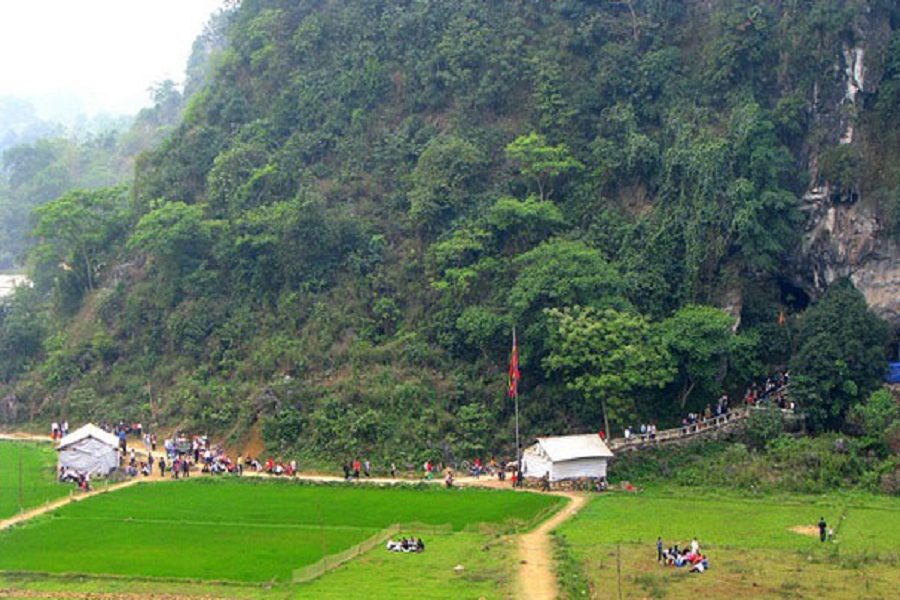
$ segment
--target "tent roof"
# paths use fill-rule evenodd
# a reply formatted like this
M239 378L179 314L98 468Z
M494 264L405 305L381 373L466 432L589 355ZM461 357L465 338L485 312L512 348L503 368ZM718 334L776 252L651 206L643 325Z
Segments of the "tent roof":
M550 437L537 437L537 443L551 460L555 462L587 458L612 458L613 454L600 437L596 434L577 435Z
M116 436L101 429L93 424L89 423L74 431L61 439L59 445L59 450L75 444L85 439L90 438L96 439L108 445L118 448L119 441Z

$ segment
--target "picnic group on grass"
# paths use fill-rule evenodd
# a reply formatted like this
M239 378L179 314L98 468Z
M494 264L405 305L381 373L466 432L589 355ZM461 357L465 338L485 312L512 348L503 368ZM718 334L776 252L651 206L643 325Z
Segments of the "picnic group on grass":
M677 542L672 546L666 549L660 535L657 540L656 544L657 548L657 561L665 566L673 566L678 568L687 567L690 572L702 573L710 568L708 557L701 552L698 540L695 536L690 543L689 547L680 548Z
M402 538L398 540L389 539L386 544L386 549L391 552L404 552L408 553L413 552L423 552L425 549L425 545L422 539L411 536L408 538Z

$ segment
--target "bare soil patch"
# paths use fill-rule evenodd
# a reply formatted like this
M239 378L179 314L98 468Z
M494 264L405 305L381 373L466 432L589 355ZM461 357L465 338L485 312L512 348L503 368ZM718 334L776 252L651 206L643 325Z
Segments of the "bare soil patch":
M788 529L792 532L801 535L815 537L819 537L819 531L817 526L805 525L797 525Z

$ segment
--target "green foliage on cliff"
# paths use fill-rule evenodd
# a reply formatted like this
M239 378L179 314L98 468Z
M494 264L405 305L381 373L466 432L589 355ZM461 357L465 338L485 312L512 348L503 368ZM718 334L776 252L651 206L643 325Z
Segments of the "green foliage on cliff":
M631 374L608 414L613 430L637 419L671 422L686 410L698 410L725 389L733 393L782 357L770 339L782 300L778 284L796 247L808 152L837 144L813 116L822 91L835 89L832 66L873 17L855 2L747 3L593 2L439 2L358 0L305 3L246 0L227 19L227 44L172 135L138 159L125 224L75 283L76 271L52 274L50 261L35 262L35 277L52 300L49 318L63 317L67 307L81 310L75 321L58 320L43 345L37 370L7 383L15 398L38 414L61 413L219 431L238 443L259 426L271 448L315 455L365 452L374 456L455 458L510 449L512 406L503 393L511 327L519 330L525 434L597 429L602 418L597 389L573 386L562 368L558 316L573 307L623 320L610 351L629 345L625 329L664 331L653 353L667 364ZM728 315L717 310L732 298L757 298L736 338L729 333L741 303ZM890 2L873 4L877 17L897 17ZM39 214L39 226L50 227L52 206ZM834 175L843 177L846 162L836 155Z

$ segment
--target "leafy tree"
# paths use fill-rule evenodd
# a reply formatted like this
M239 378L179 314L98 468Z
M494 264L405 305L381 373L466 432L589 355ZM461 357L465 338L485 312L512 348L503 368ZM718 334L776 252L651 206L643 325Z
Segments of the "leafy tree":
M862 429L862 433L869 446L884 456L890 454L891 436L896 434L897 426L900 422L900 399L896 398L888 388L880 388L871 394L864 403L857 404L853 407L848 415L848 421L856 424Z
M49 259L55 261L57 273L73 272L82 291L94 290L101 258L112 242L120 237L126 229L127 204L124 188L118 187L92 191L74 190L36 209L37 223L33 234L41 240L34 252L41 257L41 264L48 265L53 264Z
M507 301L514 314L521 317L534 313L544 308L560 308L575 305L597 306L601 305L622 307L628 304L622 294L624 285L615 267L607 261L599 250L590 247L582 242L559 239L552 239L517 257L513 265L519 270L516 280L509 292Z
M410 177L412 187L409 193L410 208L409 213L414 222L424 229L432 231L438 229L465 207L478 188L479 179L483 176L485 163L482 154L475 145L464 139L454 136L439 136L428 143L421 155Z
M583 169L583 165L575 158L571 154L569 147L565 144L550 145L544 136L533 132L518 138L506 146L506 157L512 162L522 175L533 181L536 187L540 201L546 201L550 194L550 186L556 178L569 172Z
M792 377L791 392L798 405L806 414L810 426L816 430L840 428L849 409L869 396L878 386L885 367L885 349L888 333L885 323L867 307L865 299L849 280L843 278L831 285L823 299L809 308L800 320L797 338L797 351L790 363Z
M530 197L523 201L505 197L496 201L488 213L487 222L496 230L502 239L501 243L514 253L520 252L548 238L565 225L565 218L562 211L555 204Z
M43 340L49 329L49 318L39 292L30 286L22 286L17 288L11 296L5 299L5 305L0 313L0 379L8 382L16 377L41 356L43 348Z
M152 211L141 217L128 243L129 248L149 254L157 260L161 269L170 275L179 276L183 270L195 267L208 253L211 240L211 224L204 219L202 207L181 202L159 202Z
M737 339L732 330L735 321L733 317L715 307L696 305L687 305L680 309L662 324L663 340L674 358L678 371L677 381L679 385L678 401L680 408L684 408L690 395L698 386L709 389L724 376L724 366L736 344Z
M649 324L642 316L610 309L599 310L576 307L568 310L550 309L548 313L555 324L550 343L550 353L543 361L544 368L550 373L561 373L566 379L567 387L581 394L585 401L599 404L602 411L606 436L610 437L610 421L619 421L630 417L634 410L634 401L630 394L636 388L662 387L672 380L674 371L670 355Z

